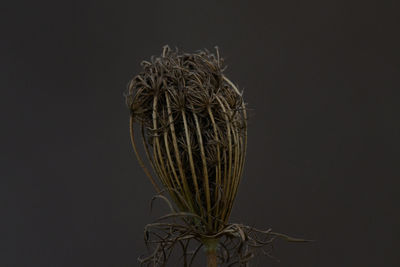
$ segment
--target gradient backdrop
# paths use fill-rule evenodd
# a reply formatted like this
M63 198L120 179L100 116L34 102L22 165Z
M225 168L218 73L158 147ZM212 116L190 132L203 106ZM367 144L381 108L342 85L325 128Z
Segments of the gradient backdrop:
M242 88L250 109L248 154L243 178L231 220L318 241L310 244L276 243L275 255L281 260L280 264L262 257L251 266L311 267L400 266L400 242L399 103L400 75L399 4L393 1L225 1L9 1L0 8L1 157L0 202L0 266L77 267L138 266L136 259L144 250L143 227L159 214L149 214L149 202L155 191L137 163L131 148L128 129L129 114L124 102L123 93L130 78L140 71L140 61L161 53L164 44L189 52L218 45L228 67L226 74Z

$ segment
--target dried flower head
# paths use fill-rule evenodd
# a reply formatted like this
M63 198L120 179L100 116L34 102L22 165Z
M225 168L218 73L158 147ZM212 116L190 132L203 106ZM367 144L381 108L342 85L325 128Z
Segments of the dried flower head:
M131 112L131 120L140 124L146 153L150 162L162 185L168 192L181 211L190 212L206 219L207 225L196 225L209 233L214 233L221 229L227 222L238 187L243 168L246 148L246 111L242 95L231 81L223 73L223 61L220 57L217 49L215 55L206 50L191 54L175 52L165 45L161 57L152 57L150 62L143 60L142 65L144 70L133 78L129 84L126 100ZM158 191L160 187L151 175L150 179Z
M251 227L235 224L228 225L228 221L237 192L244 165L247 141L246 107L242 96L237 87L223 74L224 68L223 61L216 47L216 55L206 50L201 50L195 53L181 53L164 46L161 56L142 62L143 71L137 75L130 81L126 95L126 102L131 112L130 128L133 147L139 162L158 193L167 191L179 210L175 210L169 202L174 217L182 217L184 225L169 223L160 223L149 225L146 229L154 228L162 233L154 234L159 244L151 256L141 260L145 263L164 264L167 258L166 254L178 241L185 248L184 255L188 246L181 243L195 239L212 252L216 250L219 240L224 236L229 242L233 238L240 239L239 246L234 246L239 263L247 262L250 257L247 248L252 244L259 247L269 243L273 240L263 241L251 237ZM134 130L134 122L139 124L143 147L149 162L158 179L154 179L138 153ZM235 256L220 252L220 262L227 262ZM271 237L274 233L270 231L258 231ZM209 257L213 263L208 266L216 266L216 257ZM223 242L226 252L231 251ZM146 230L147 239L150 233Z

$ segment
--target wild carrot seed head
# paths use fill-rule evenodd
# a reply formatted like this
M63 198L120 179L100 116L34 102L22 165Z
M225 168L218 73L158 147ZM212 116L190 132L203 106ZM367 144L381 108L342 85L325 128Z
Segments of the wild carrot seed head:
M166 45L160 57L151 57L151 61L142 61L143 70L130 81L126 95L126 102L131 113L131 122L138 123L147 157L163 188L169 192L173 200L181 210L194 213L204 219L204 226L208 232L216 232L227 223L237 191L245 159L247 129L245 105L241 94L233 83L223 74L224 68L223 61L216 47L216 56L207 50L201 50L194 53L182 53L177 50L173 51ZM133 124L131 124L132 139L135 143L133 136Z

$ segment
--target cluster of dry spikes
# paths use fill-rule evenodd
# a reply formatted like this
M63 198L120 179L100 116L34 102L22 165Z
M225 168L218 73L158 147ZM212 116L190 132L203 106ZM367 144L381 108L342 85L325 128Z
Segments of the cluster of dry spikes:
M216 56L206 50L193 53L181 53L165 46L160 57L152 57L150 61L142 61L143 70L130 81L126 95L126 101L131 113L130 122L130 130L133 147L139 162L158 193L158 197L164 199L170 207L171 213L161 218L155 223L146 226L146 242L152 250L148 256L138 259L144 264L151 266L164 266L175 247L179 245L183 249L182 260L184 266L190 266L199 249L204 246L208 256L208 266L212 267L218 264L238 264L245 267L255 254L255 249L268 254L274 238L282 237L290 241L303 241L270 231L263 231L239 224L229 224L228 220L238 188L244 165L247 141L247 125L246 108L240 90L223 74L224 68L223 61L216 47ZM147 159L158 179L154 179L139 153L135 136L135 132L139 132ZM188 244L194 240L198 245L194 247ZM173 205L163 194L168 193ZM134 131L135 121L140 128Z

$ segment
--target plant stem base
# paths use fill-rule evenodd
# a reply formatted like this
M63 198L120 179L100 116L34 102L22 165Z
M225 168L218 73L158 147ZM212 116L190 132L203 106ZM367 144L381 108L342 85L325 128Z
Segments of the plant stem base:
M208 240L204 240L204 244L207 257L207 267L218 267L217 250L218 243L218 239L206 239Z

